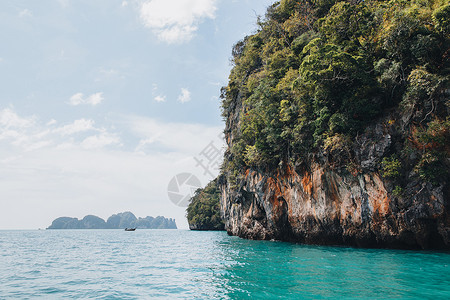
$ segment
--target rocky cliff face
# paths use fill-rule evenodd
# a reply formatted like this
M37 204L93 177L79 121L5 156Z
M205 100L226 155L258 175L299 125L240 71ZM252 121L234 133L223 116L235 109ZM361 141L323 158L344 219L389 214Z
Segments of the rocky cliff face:
M450 244L450 222L448 208L442 188L413 181L408 187L408 197L402 198L394 197L389 191L389 187L377 173L371 172L355 176L337 172L328 166L323 166L318 163L312 163L308 168L294 169L287 167L284 172L264 173L248 169L238 191L232 190L225 182L222 188L222 214L225 220L228 233L249 239L277 239L312 244L338 244L367 247L422 248L448 248Z
M414 2L346 1L311 1L281 0L268 8L266 15L257 32L237 43L232 50L233 67L230 73L228 85L222 89L222 114L226 122L225 134L228 147L218 182L221 190L221 212L227 231L231 234L254 239L277 239L316 244L338 244L373 247L422 248L450 248L450 103L449 28L450 4L424 3L419 8Z
M311 154L307 160L300 165L283 164L279 168L270 170L244 169L237 183L230 184L230 174L225 172L220 178L219 183L221 190L221 214L229 234L251 239L273 239L312 244L421 249L450 249L450 209L448 184L442 183L432 184L423 180L409 167L405 165L400 179L404 188L400 195L396 194L393 180L382 176L380 169L382 158L399 148L404 134L413 128L405 129L406 123L402 122L400 117L391 113L380 119L367 129L352 142L351 154L347 157L340 152L339 158L351 162L352 169L342 167L342 161L337 162L332 153L321 153ZM225 132L227 141L230 147L233 139L231 128L239 128L239 100L228 120ZM410 160L415 160L415 153L410 153Z

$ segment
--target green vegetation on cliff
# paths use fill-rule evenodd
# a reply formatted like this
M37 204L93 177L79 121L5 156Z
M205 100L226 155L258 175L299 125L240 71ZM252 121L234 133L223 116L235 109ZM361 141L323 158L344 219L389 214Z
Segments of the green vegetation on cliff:
M224 225L220 216L220 191L216 180L211 181L205 188L196 190L194 197L191 198L187 211L187 217L190 229L195 230L224 230Z
M450 5L448 0L386 1L283 0L269 7L265 19L258 21L259 28L257 32L237 43L232 51L234 65L229 78L229 85L222 90L223 117L227 121L229 144L223 168L232 184L238 181L243 169L251 167L264 170L273 169L285 163L299 165L313 153L322 153L331 163L344 167L351 172L358 172L359 166L353 162L353 141L376 119L392 115L388 125L398 124L401 141L379 165L381 174L396 181L402 170L411 170L430 183L445 182L448 178L448 164L450 137L449 100L449 63ZM397 194L402 187L396 186ZM229 126L230 122L240 126Z

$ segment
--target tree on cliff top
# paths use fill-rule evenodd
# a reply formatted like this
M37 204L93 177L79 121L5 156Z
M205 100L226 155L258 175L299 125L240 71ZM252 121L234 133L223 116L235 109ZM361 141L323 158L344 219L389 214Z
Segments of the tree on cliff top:
M414 164L416 172L429 181L445 181L448 175L448 147L450 131L448 113L450 109L448 98L449 80L449 33L450 5L448 0L337 1L333 0L282 0L268 8L265 19L258 21L259 28L256 33L243 39L234 46L232 53L233 68L230 74L228 86L222 90L222 113L229 126L227 133L230 140L224 163L224 169L231 181L245 168L273 169L285 163L300 164L312 153L321 153L336 161L346 161L334 155L329 155L331 150L352 149L351 142L378 118L384 116L393 111L397 112L398 123L407 121L400 131L411 126L418 128L404 134L403 151L397 151L401 159L407 159L405 153L410 149L416 150L417 159L404 165ZM433 143L424 143L424 137L427 132L429 136L440 133L440 138ZM428 170L438 170L441 174L438 179ZM347 156L351 156L351 151L340 151ZM439 131L433 130L430 126L439 127Z

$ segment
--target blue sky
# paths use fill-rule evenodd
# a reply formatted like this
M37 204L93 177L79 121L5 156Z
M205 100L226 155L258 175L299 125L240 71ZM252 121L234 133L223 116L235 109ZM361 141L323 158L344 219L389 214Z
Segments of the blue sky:
M173 204L168 197L168 182L179 173L193 174L204 186L212 176L199 166L194 158L204 158L209 145L222 150L223 144L219 136L224 127L220 112L220 87L226 85L230 67L231 45L256 30L257 15L263 15L267 6L275 2L264 0L94 0L53 0L35 1L5 0L0 2L0 38L3 42L0 51L0 174L0 229L45 228L58 216L82 217L87 214L94 214L104 218L121 211L133 211L137 216L158 215L175 218L179 227L186 228L184 208ZM189 192L190 187L183 186L180 194ZM217 175L217 169L211 167L210 172Z

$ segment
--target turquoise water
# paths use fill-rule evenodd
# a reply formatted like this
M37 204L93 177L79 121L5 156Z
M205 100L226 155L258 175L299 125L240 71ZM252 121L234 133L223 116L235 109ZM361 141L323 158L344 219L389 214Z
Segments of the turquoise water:
M332 247L304 246L280 242L250 241L228 236L223 232L195 232L183 230L139 230L132 232L117 230L63 230L59 231L0 231L0 299L44 298L49 299L93 298L98 299L306 299L349 298L450 299L450 253L359 249Z

